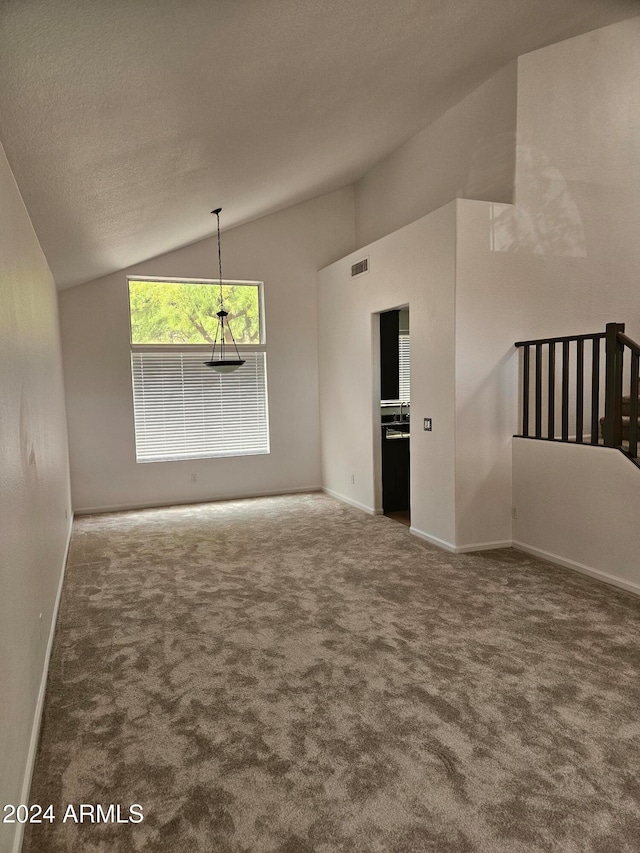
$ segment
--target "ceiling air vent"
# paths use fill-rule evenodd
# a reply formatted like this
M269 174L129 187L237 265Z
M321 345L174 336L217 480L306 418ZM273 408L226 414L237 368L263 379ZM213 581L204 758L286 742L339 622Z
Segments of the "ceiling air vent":
M364 258L356 263L351 265L351 278L365 273L369 271L369 257Z

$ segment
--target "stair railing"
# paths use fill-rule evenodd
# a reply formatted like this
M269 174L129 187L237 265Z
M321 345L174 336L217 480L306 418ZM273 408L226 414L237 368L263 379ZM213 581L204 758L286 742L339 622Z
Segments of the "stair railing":
M609 323L604 332L521 341L515 344L521 351L521 431L517 437L605 446L619 449L636 461L638 445L638 410L640 346L626 336L624 324Z
M638 431L639 397L640 346L624 334L624 325L617 335L617 340L619 351L620 374L622 375L624 366L627 360L625 355L628 351L629 359L629 390L628 401L629 417L628 440L628 455L634 459L638 458ZM625 436L624 424L621 423L622 438L624 443ZM626 405L625 397L622 395L623 406ZM624 408L620 413L625 417ZM618 437L616 433L614 440Z

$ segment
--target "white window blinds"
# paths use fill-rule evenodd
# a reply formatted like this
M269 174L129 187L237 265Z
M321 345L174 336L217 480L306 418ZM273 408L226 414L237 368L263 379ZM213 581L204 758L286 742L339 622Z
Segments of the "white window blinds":
M246 363L234 373L218 374L202 364L209 359L208 351L135 351L131 352L132 368L137 462L153 462L206 457L269 454L269 443L265 352L242 352Z
M399 338L399 401L410 402L410 338L409 334L400 333Z

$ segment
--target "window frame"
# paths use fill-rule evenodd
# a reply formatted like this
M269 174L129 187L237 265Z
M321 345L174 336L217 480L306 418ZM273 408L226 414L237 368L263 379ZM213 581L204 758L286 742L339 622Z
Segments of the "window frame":
M237 458L255 455L268 455L271 451L266 330L264 298L264 282L255 280L223 279L222 285L257 286L258 295L259 330L260 343L246 344L237 343L237 348L242 358L242 353L264 353L264 387L265 397L264 402L266 426L267 449L248 453L214 453L198 456L178 457L152 460L138 459L138 449L136 431L135 403L136 393L134 381L132 357L134 353L148 352L153 353L200 353L210 356L214 346L209 343L174 344L166 343L132 343L132 332L130 292L130 282L154 282L170 284L199 285L207 285L219 288L219 280L195 278L139 275L126 275L127 307L129 342L129 373L131 386L133 413L133 432L135 459L136 464L146 464L221 458ZM225 346L233 346L229 342Z
M129 285L130 281L147 282L155 282L169 284L188 284L219 286L218 279L210 279L127 275L127 293L129 340L131 351L138 351L151 350L160 351L164 349L176 352L181 348L185 351L196 351L200 349L211 352L212 344L205 343L183 344L137 344L132 342L131 309L129 295ZM250 286L258 286L258 303L260 334L260 342L256 344L237 344L239 350L252 351L266 351L266 330L264 304L264 281L251 280L223 279L223 287L231 285Z

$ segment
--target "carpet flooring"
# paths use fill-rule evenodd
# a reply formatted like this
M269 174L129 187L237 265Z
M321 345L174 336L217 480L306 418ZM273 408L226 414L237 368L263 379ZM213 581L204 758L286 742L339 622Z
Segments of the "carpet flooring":
M437 851L441 853L637 853L640 847L640 599L512 550L452 555L419 541L402 525L383 517L371 517L318 493L85 517L75 522L51 665L30 803L54 806L56 821L27 827L23 853L67 851L82 853L297 853ZM80 804L120 805L122 823L64 819L69 804L77 815ZM128 823L131 803L143 806L143 822Z

